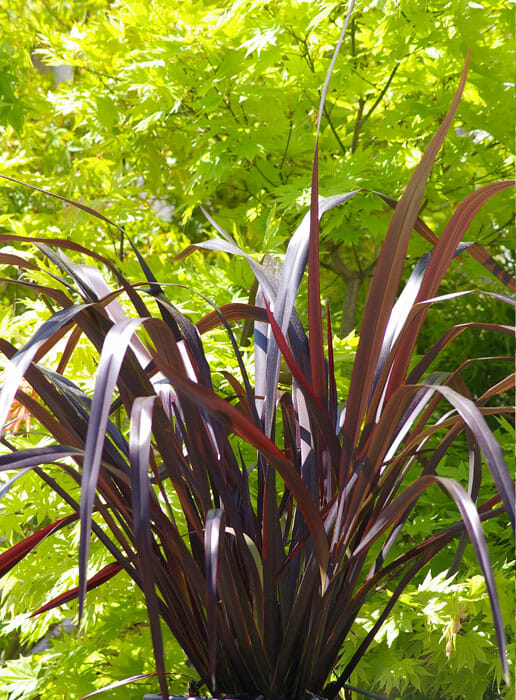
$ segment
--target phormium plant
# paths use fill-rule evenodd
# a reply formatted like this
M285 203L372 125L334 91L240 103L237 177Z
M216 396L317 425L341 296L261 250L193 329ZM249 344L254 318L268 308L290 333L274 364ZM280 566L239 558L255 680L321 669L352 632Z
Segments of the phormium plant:
M6 252L0 260L23 273L11 281L45 297L56 310L21 350L0 339L0 349L9 360L0 396L0 425L5 426L14 397L55 440L50 446L10 451L0 457L0 471L15 470L4 491L26 470L33 470L70 505L70 515L34 533L0 555L0 574L4 574L46 537L80 518L79 587L45 605L44 611L78 595L80 619L87 591L124 569L146 595L161 694L168 696L160 620L170 628L210 693L236 697L299 700L313 694L333 699L343 687L407 584L437 553L466 532L473 544L489 591L496 634L505 676L509 681L503 622L481 522L507 515L514 526L513 486L501 451L484 417L511 411L508 407L488 403L514 385L511 375L472 400L462 378L463 365L448 374L431 372L433 360L468 327L510 334L511 328L478 319L450 328L421 358L413 360L419 330L430 306L471 291L439 297L439 284L457 253L471 254L513 290L515 281L502 271L481 246L461 243L479 207L513 182L491 183L465 198L438 239L418 217L426 180L461 98L467 74L467 63L449 111L427 148L399 202L383 197L394 210L368 296L346 406L342 411L337 398L329 314L321 308L319 277L319 220L323 213L358 193L319 199L317 141L313 169L311 208L290 241L279 278L243 252L207 214L221 236L203 247L245 256L255 275L260 289L253 304L232 304L216 309L194 324L177 310L133 244L147 282L129 283L109 261L71 241L0 234L1 243L19 246L31 243L59 270L47 287L30 280L33 264ZM457 523L400 552L392 548L421 493L439 486L453 498L461 515ZM223 325L235 353L241 376L227 376L235 396L229 400L216 392L200 336L217 325ZM388 584L393 595L349 663L331 676L363 603ZM88 397L67 374L67 366L83 333L100 353L93 397ZM468 488L439 474L439 465L451 445L463 432L468 436L470 475ZM255 376L254 387L229 323L240 318L254 321ZM417 264L402 292L398 295L408 244L413 228L434 244L434 249ZM89 541L93 532L112 553L114 562L87 580ZM41 466L57 462L81 487L80 503ZM482 453L497 488L491 499L477 505ZM296 311L294 302L308 265L308 336ZM111 290L96 267L71 261L64 251L91 258L109 270L119 287ZM44 356L67 335L57 369L43 363ZM291 374L290 386L278 382L281 359ZM131 317L117 300L124 295L134 311ZM318 130L331 70L321 96ZM102 215L76 202L69 202L112 224ZM513 303L504 295L494 295L503 303ZM156 302L160 315L150 313Z

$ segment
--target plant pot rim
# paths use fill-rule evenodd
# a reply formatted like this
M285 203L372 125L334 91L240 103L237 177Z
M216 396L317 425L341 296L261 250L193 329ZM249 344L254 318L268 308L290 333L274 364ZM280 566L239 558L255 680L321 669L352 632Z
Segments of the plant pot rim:
M233 697L229 695L219 696L207 696L173 695L169 695L168 700L241 700L241 698ZM143 696L143 700L162 700L161 694L146 694ZM312 700L324 700L318 696L311 696ZM264 696L259 695L255 700L260 700Z
M240 700L229 696L224 696L223 698L219 698L215 696L195 696L173 695L169 695L169 700ZM143 700L162 700L162 696L159 694L146 694L143 696Z

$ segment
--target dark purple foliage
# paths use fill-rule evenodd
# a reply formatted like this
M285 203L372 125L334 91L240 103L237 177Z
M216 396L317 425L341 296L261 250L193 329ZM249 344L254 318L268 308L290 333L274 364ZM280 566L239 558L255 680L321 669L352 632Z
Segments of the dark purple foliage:
M463 201L438 239L418 217L426 181L459 103L467 73L466 65L452 105L398 202L381 195L394 210L369 293L344 417L337 410L333 358L325 358L325 316L320 303L318 247L320 215L359 193L319 199L316 146L313 172L311 209L290 241L279 281L246 254L213 222L221 237L203 246L245 256L255 274L259 287L255 305L231 304L213 311L195 325L177 311L132 242L162 316L154 319L147 308L149 292L123 278L103 257L67 241L0 234L0 243L33 243L76 283L80 299L65 285L44 286L23 282L61 307L19 351L3 340L0 349L11 361L0 396L0 423L4 426L15 396L56 439L54 447L29 449L0 456L0 471L34 469L65 456L74 459L76 479L82 483L80 505L54 483L70 506L70 516L35 533L0 556L0 574L4 574L47 535L80 517L79 588L46 604L38 613L78 595L81 615L87 591L124 569L145 592L162 695L168 692L159 620L168 625L209 691L298 700L308 691L333 699L346 682L407 583L444 547L466 531L474 546L488 588L504 673L508 676L503 624L481 521L502 513L514 523L514 489L499 447L486 422L487 401L514 385L512 377L490 389L476 403L461 390L460 372L444 376L427 373L430 363L463 329L453 328L409 371L421 325L456 252L470 253L513 290L515 285L480 246L461 243L478 208L513 182L488 184ZM436 485L448 492L458 506L458 522L401 554L391 555L392 545L422 492ZM215 392L200 335L217 325L224 325L239 362L241 377L227 376L238 400L234 405ZM326 685L363 603L388 583L394 592L384 612L336 681ZM66 376L67 363L83 333L100 352L93 398L86 397ZM438 474L439 464L455 438L467 431L476 493ZM253 319L256 331L256 373L253 388L229 322ZM87 582L87 565L91 532L102 538L99 519L111 530L111 540L103 538L115 561ZM399 295L408 243L414 229L435 246L415 268L404 291ZM487 504L475 505L480 448L498 492ZM120 288L112 292L96 272L65 257L64 250L91 257L115 274ZM308 338L294 307L301 279L308 265ZM65 334L69 343L56 372L40 363L43 356ZM281 357L291 372L291 389L278 392ZM125 317L115 299L123 293L133 304L134 318ZM26 280L34 266L9 253L1 261L26 268ZM239 439L254 449L254 459L245 463L239 448ZM33 387L41 402L18 390L23 378ZM182 508L186 530L176 523L170 501ZM111 416L118 410L127 429L120 431ZM490 322L492 332L512 332L508 327ZM440 424L444 400L453 410ZM137 328L145 329L146 345L134 335ZM112 225L102 214L72 202ZM475 319L470 326L487 327Z

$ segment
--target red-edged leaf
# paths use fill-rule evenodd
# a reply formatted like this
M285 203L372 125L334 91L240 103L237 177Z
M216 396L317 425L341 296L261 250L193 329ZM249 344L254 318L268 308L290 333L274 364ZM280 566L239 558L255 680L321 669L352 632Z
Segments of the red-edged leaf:
M138 681L143 680L154 677L158 674L155 673L149 673L145 674L141 674L132 676L119 681L117 681L94 691L82 697L80 700L87 700L87 699L103 693L109 690L112 690Z
M77 448L70 447L63 445L51 445L46 447L36 448L28 448L0 456L0 472L9 470L31 468L43 464L47 464L64 457L83 455L83 451Z
M310 357L312 381L312 386L316 395L323 406L327 404L327 396L328 390L326 378L326 367L324 354L320 291L319 234L319 162L318 157L320 128L329 84L336 60L341 48L346 30L354 8L354 0L349 3L348 12L329 66L321 94L318 114L316 139L312 173L310 219L310 238L308 258L308 318L310 341Z
M469 62L469 52L459 84L448 113L427 148L394 212L378 261L375 274L369 291L360 332L360 339L355 360L348 397L343 433L343 448L340 469L340 487L344 484L349 472L349 466L369 398L385 330L398 290L410 236L417 219L427 179L434 161L447 133L459 103L465 84Z
M161 691L164 698L168 697L162 637L161 633L158 602L155 591L152 548L153 546L150 528L150 516L149 499L150 493L149 466L153 408L157 397L137 397L134 401L131 409L129 447L129 457L131 468L131 488L136 545L139 557L143 588L146 600L157 672Z
M480 447L493 478L498 489L514 530L515 522L514 488L500 446L488 426L480 411L473 402L447 386L438 386L434 388L440 393L452 404L466 424Z
M338 463L340 456L340 446L327 412L316 395L314 390L308 383L297 363L274 317L270 311L269 306L265 300L268 317L274 334L276 342L287 365L305 394L305 397L324 436L326 445L331 454L334 465Z
M489 184L470 194L457 208L446 227L432 254L420 285L415 303L427 300L434 296L457 249L471 222L481 207L495 195L510 187L514 186L514 180L509 180ZM412 322L407 340L400 349L393 364L387 395L398 385L400 380L405 374L422 324L426 315L427 306Z
M62 527L75 521L78 517L78 513L73 513L50 524L42 528L23 540L14 545L0 555L0 577L4 575L20 561L44 539L49 535L58 530Z
M192 382L169 365L162 362L159 356L155 356L154 360L163 373L167 375L175 386L185 392L188 397L212 415L221 421L237 434L265 455L284 480L297 501L314 540L314 544L318 557L322 578L326 575L329 554L327 540L322 519L309 491L292 464L270 439L238 410L207 389Z
M31 262L26 260L19 256L12 254L4 253L0 253L0 264L7 265L11 265L17 268L24 268L34 270L39 270L38 266Z
M118 225L114 222L97 211L77 201L67 198L31 184L0 173L0 177L11 182L24 186L62 201L91 215L115 227L123 233L123 228Z
M453 498L458 508L470 539L473 545L486 582L486 586L489 594L498 644L505 678L509 682L505 634L494 577L480 518L476 508L470 497L463 487L453 479L431 475L423 475L415 482L406 488L402 494L378 516L367 533L353 552L352 557L354 559L367 550L390 526L395 524L408 508L414 503L424 490L436 483L442 486Z
M11 358L6 369L4 381L0 394L0 434L1 434L13 400L24 375L41 346L50 338L68 324L72 322L78 314L88 307L82 305L64 309L56 313L39 327L27 344Z
M267 321L267 315L263 308L251 304L237 303L231 303L218 307L218 311L222 314L227 321L242 320L242 319L265 322ZM195 323L201 335L220 326L222 323L221 317L217 311L213 311L208 314Z
M469 245L465 252L478 262L512 292L516 292L516 280L495 260L492 257L486 248L476 242ZM435 246L438 242L438 238L426 224L420 218L416 222L415 229L426 240ZM379 196L394 209L398 205L398 201L379 192L373 192Z
M90 579L87 581L87 592L101 585L111 578L116 574L121 571L123 567L118 562L113 562L107 565ZM41 614L72 600L78 596L79 588L74 586L74 588L56 597L35 611L31 613L31 617Z
M144 319L129 319L115 324L106 335L99 362L86 440L82 473L81 498L80 508L81 532L79 547L79 620L81 619L86 591L87 571L91 531L91 520L103 449L112 397L120 369L133 334L137 327L142 323Z
M217 578L219 555L220 537L223 515L223 511L219 509L212 509L207 513L205 529L205 556L206 578L206 606L207 622L208 644L209 668L212 692L216 693L216 675L217 621Z

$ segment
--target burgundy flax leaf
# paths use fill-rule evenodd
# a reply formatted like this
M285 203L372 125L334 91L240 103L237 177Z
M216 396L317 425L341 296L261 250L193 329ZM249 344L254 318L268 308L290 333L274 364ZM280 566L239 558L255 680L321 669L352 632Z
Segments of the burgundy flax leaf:
M248 320L267 322L268 318L264 309L254 305L234 302L229 304L221 305L219 310L227 321ZM201 335L220 326L222 322L218 312L214 310L195 323Z
M207 513L205 529L205 556L206 578L206 606L208 641L209 668L212 693L216 691L216 666L217 660L216 656L217 640L217 577L219 557L220 536L224 514L221 509L212 509Z
M167 301L164 295L160 295L157 299L159 305L166 313L166 317L170 317L172 323L166 323L171 329L177 342L177 348L185 365L190 371L190 377L195 376L199 382L211 388L212 384L210 368L205 355L204 348L198 330L195 325L188 319L176 308Z
M366 421L366 435L375 422L387 398L386 389L386 383L392 379L391 367L400 353L400 348L406 345L414 347L414 338L412 332L412 322L428 307L433 304L446 302L464 296L477 293L477 290L466 290L428 299L413 304L402 327L394 339L393 335L391 346L387 356L380 360L377 366L379 373L375 374L374 384L375 388L368 407L368 413ZM419 380L423 373L443 348L466 328L478 328L506 333L513 333L512 327L495 324L484 324L476 322L472 322L448 329L427 353L422 358L404 382L412 384ZM507 303L514 303L509 298L493 295L498 299ZM492 293L484 292L478 292L487 296L493 297ZM395 389L391 380L391 394Z
M388 576L391 577L409 562L418 557L423 553L430 548L434 548L435 553L447 545L465 532L465 525L463 519L436 534L426 538L423 542L415 545L407 552L399 556L392 562L381 568L372 575L367 577L361 588L366 591L375 586L384 578ZM478 512L481 522L498 517L503 513L503 507L496 507L500 502L500 496L497 494L478 506ZM361 595L363 591L359 591L357 595Z
M308 259L310 236L310 226L311 214L309 210L290 240L287 249L276 294L274 296L266 295L273 310L274 316L283 333L287 335L287 330L292 323L295 314L294 307L296 297L301 283ZM264 417L267 435L271 433L274 414L275 396L280 370L280 356L279 349L268 334L266 344L266 366L265 413ZM348 200L361 190L322 198L318 202L318 216L322 217L324 213Z
M219 307L207 297L203 294L199 292L194 292L214 308L214 313L219 322L218 325L222 325L226 331L234 352L244 384L248 405L251 412L251 416L256 425L260 425L250 381L240 349L229 324L223 309L227 310L230 315L236 313L238 318L242 318L240 311L242 306L248 314L250 311L250 316L244 316L247 318L252 317L254 318L262 316L263 310L249 305L233 304L229 304L222 308ZM209 368L204 353L201 341L195 336L195 347L198 347L198 351L194 353L199 365L199 355L201 355L209 378L204 383L211 388L211 377ZM191 330L191 336L200 331L198 324L190 324ZM178 322L183 331L186 341L190 336L184 324ZM255 316L253 312L254 308L259 313ZM193 343L189 343L189 347L194 351L192 347Z
M432 557L432 553L422 555L420 560L415 563L403 577L392 594L387 604L376 622L361 643L351 659L346 666L337 679L326 686L324 690L324 696L330 698L335 698L341 688L351 688L353 687L345 683L371 643L396 603L408 584L418 572ZM368 697L380 698L383 696L379 696L354 688L353 689Z
M79 545L79 620L81 619L86 591L86 575L90 541L93 506L98 479L112 397L121 367L132 336L138 326L142 323L144 319L128 319L112 326L106 335L98 365L97 378L91 408L91 414L88 425L82 474L81 502L80 507L81 533Z
M459 84L449 110L439 128L426 149L407 186L403 195L395 209L382 248L368 295L360 331L360 338L352 373L343 432L343 447L340 467L339 486L342 488L347 478L351 459L369 398L385 330L398 289L411 233L417 220L427 179L434 161L450 126L459 103L465 84L469 62L468 54Z
M122 565L116 562L112 562L104 567L96 574L87 581L87 591L92 590L109 580L123 569ZM30 617L33 617L55 608L78 597L79 588L76 587L68 591L59 595L35 611L31 613ZM76 513L76 518L79 516Z
M0 233L0 243L9 242L24 242L34 244L40 243L49 246L54 246L60 249L71 250L85 256L93 258L108 268L111 273L115 276L120 285L125 291L140 316L149 316L148 310L146 309L140 296L136 294L132 286L112 263L106 258L99 254L72 241L58 238L46 238L31 236L20 236L16 234L8 234ZM50 288L47 293L53 292ZM51 193L47 193L52 196L56 196ZM116 225L108 220L108 223ZM69 203L74 204L70 199ZM118 228L123 232L123 229Z
M362 517L361 513L364 503L371 498L371 493L377 484L382 466L394 456L400 443L434 393L430 386L405 385L400 388L387 404L379 420L370 433L366 444L357 458L358 463L353 476L357 475L357 480L353 485L346 508L347 513L342 530L345 536L343 541L347 542L353 531L354 524Z
M462 432L463 426L457 420L454 426L450 429L437 448L432 451L432 455L426 462L423 470L423 474L434 474L438 465L459 433ZM400 519L398 523L391 531L366 579L370 578L380 569L388 554L398 537L412 511L411 505ZM391 487L384 483L382 489L385 495L377 501L375 512L381 511L394 497L408 471L411 459L403 471L396 470L392 473L392 465L389 470L389 481L391 485L396 479L396 484ZM474 450L480 456L480 450L477 443L473 441L468 430L468 446L472 441ZM427 438L422 432L411 441L419 440L421 447ZM398 459L401 464L407 458L402 452ZM437 421L436 427L441 428L444 423ZM460 538L467 539L467 534L463 533ZM468 492L474 501L472 493L468 487ZM408 446L403 452L411 451Z
M45 398L45 394L41 397L43 404L25 392L18 390L15 400L25 408L31 418L35 418L41 425L45 427L54 438L61 444L77 447L81 446L74 433L68 426L63 424L63 422L58 420L52 415L48 409ZM33 379L33 372L29 372L29 373Z
M11 265L17 268L22 268L34 270L39 270L38 266L31 262L26 260L19 256L12 254L4 253L0 253L0 264L7 265Z
M83 274L83 270L86 266L74 262L59 249L55 251L47 245L39 242L35 242L36 247L58 268L73 279L77 288L85 302L96 302L100 299ZM63 280L65 284L69 283ZM75 290L72 284L71 288Z
M216 239L192 246L186 249L180 257L189 254L199 247L215 250L219 250L232 254L241 256L248 262L265 296L273 307L275 317L284 334L287 332L293 313L295 298L299 288L307 262L308 256L310 228L310 211L306 214L298 228L289 241L281 274L279 285L269 274L265 265L261 265L239 248L233 240L203 208L203 212L209 221L224 238L224 240ZM258 393L260 392L262 373L266 379L266 387L263 392L265 399L265 419L266 434L271 435L275 403L275 395L280 367L280 359L279 350L274 343L268 343L268 337L265 333L259 347L266 352L266 370L261 371L256 349L256 382ZM351 192L323 198L318 203L319 217L363 190L356 190ZM259 293L255 303L259 304Z
M158 605L155 589L150 522L149 498L151 489L148 474L149 468L152 425L152 413L157 397L137 397L134 401L131 409L129 447L129 458L131 466L131 488L136 546L141 566L143 588L146 600L157 672L163 698L168 698L168 689L166 680L164 656Z
M264 645L269 664L272 666L278 653L280 612L277 589L277 578L282 559L281 554L281 546L278 540L278 529L277 525L279 519L275 473L271 466L267 465L264 470L264 480L262 518L262 538L261 551L263 566L263 575Z
M435 248L426 269L415 302L426 300L434 296L456 250L467 230L471 222L481 207L495 195L514 185L515 180L509 180L489 184L472 193L458 206L446 227ZM420 329L426 314L426 308L412 321L409 337L413 339L411 343L405 343L401 351L397 354L389 381L389 387L396 387L400 380L406 373ZM387 397L392 389L388 388Z
M516 280L496 261L492 257L486 248L478 243L470 243L465 252L478 262L512 292L516 292ZM419 217L415 226L415 230L423 236L423 238L435 246L439 239L425 223ZM379 192L374 192L379 196L394 210L398 203L398 201Z
M238 398L238 402L240 409L250 420L253 420L253 408L256 412L256 408L253 402L249 402L249 398L244 388L233 375L226 371L222 371L221 373L228 382L235 393L235 397ZM259 424L258 420L254 420L255 424Z
M453 498L458 508L470 539L472 543L485 580L490 600L496 634L504 675L507 683L510 683L507 658L505 634L493 572L479 514L471 498L462 486L453 479L431 475L423 475L415 482L406 488L404 492L379 515L351 555L354 560L362 552L366 551L390 525L394 524L428 487L436 483L443 487Z
M60 332L62 328L74 321L78 314L88 306L82 305L61 310L56 313L48 320L41 325L24 347L17 352L11 359L6 369L4 382L0 394L0 434L1 434L13 400L23 377L41 346L55 335Z
M322 405L327 405L327 393L326 370L323 341L320 290L319 243L318 178L318 143L319 137L317 133L312 175L310 217L310 239L308 259L308 325L310 349L310 361L313 391Z
M128 317L116 297L122 292L123 288L113 291L106 282L98 269L90 265L76 264L65 255L60 249L55 253L49 246L40 243L36 244L54 264L64 270L74 281L85 301L89 303L100 302L109 318L115 323ZM130 345L142 366L146 366L151 359L138 339L134 338Z
M0 554L0 578L6 574L44 539L61 528L75 521L78 517L78 513L72 513L38 530L28 537L14 545L4 552Z
M504 393L513 389L516 383L516 373L513 372L503 379L496 384L491 387L479 397L478 404L481 405L488 401L492 397L499 394Z
M77 325L72 331L60 358L59 363L57 369L57 374L63 374L69 361L70 360L79 341L82 334L82 329Z
M337 429L338 414L337 395L337 388L335 374L335 367L333 349L333 335L331 322L329 305L327 303L327 335L328 357L329 390L329 415L331 424Z
M7 284L11 284L29 289L35 293L44 294L49 300L51 299L57 302L62 308L66 308L72 306L72 302L70 298L66 296L66 294L60 290L20 279L16 279L4 278L0 278L0 282Z
M271 283L270 279L262 265L256 262L251 256L244 252L210 215L205 209L201 207L202 212L212 226L223 236L225 240L217 239L210 240L188 247L187 252L191 248L205 248L211 250L215 250L235 255L242 256L248 263L260 285L272 296L274 292L274 287Z
M114 222L97 211L75 200L72 200L47 190L9 176L0 173L0 177L11 182L24 186L44 194L52 197L81 210L103 221L108 224L113 226L123 233L124 232L123 228L118 225Z
M385 363L385 359L395 340L399 335L406 321L415 302L424 278L424 274L427 267L433 254L433 250L425 255L418 261L393 308L387 325L377 366L375 372L375 383ZM465 250L468 244L462 244L455 250L455 257Z
M479 446L472 436L470 431L466 429L466 433L468 452L468 494L476 505L479 493L482 479L482 466L481 451ZM459 544L452 563L446 577L450 577L458 571L461 560L468 541L466 533L463 533L460 539Z
M459 535L465 535L465 525L463 520L434 535L414 547L408 552L400 556L393 562L375 574L372 581L369 576L358 592L357 597L362 598L383 579L390 580L406 567L412 560L422 557L419 561L420 567L416 561L416 567L419 568L434 557L440 550ZM371 640L370 633L376 633L404 587L403 582L400 583L390 599L387 607L383 612L374 627L361 644L360 649L366 649ZM496 496L483 503L479 508L480 521L484 521L500 515L500 510L493 507L499 502L500 498ZM358 650L353 659L343 673L341 679L346 679L351 671L351 664L356 665L360 658Z
M442 270L447 268L456 248L465 234L478 211L494 196L515 185L516 180L507 180L487 184L471 193L459 204L435 246L436 254L426 270L424 281L419 297L426 298L433 295L436 291L442 278Z
M269 686L270 668L269 663L265 653L263 635L263 614L261 610L261 600L256 598L251 600L248 594L248 588L244 570L240 568L235 557L230 554L235 551L232 547L224 547L219 550L219 558L217 580L217 590L222 614L218 617L222 623L219 628L224 631L226 619L230 624L231 632L234 636L237 646L241 648L252 646L245 658L247 672L253 679L254 687L265 689ZM224 535L237 534L234 529L226 527ZM261 556L256 551L256 557ZM257 589L258 594L262 591Z
M154 677L157 675L154 671L153 673L141 674L135 675L115 682L89 693L81 698L80 700L86 700L90 698L104 693L109 690L113 690L128 684Z
M328 386L326 375L326 366L324 356L320 294L319 261L319 220L324 211L345 201L356 194L361 190L338 196L334 202L332 197L322 201L324 208L320 213L319 209L320 205L318 189L318 149L320 125L330 75L346 29L352 9L352 2L327 75L326 82L321 97L317 129L316 143L313 163L311 197L309 240L308 255L308 285L308 310L310 341L310 356L312 380L312 384L316 394L323 405L327 404ZM288 269L286 265L286 259L284 269Z
M515 523L514 488L500 446L488 426L480 411L473 402L447 386L436 386L435 389L440 393L452 404L466 424L478 443L500 494L514 532Z
M58 459L70 456L79 456L84 454L83 450L65 445L51 445L43 447L22 449L12 453L0 456L0 472L15 469L20 469L29 468L53 462Z
M156 357L156 362L163 372L168 374L173 384L180 388L196 403L212 415L230 427L234 432L256 448L267 458L285 481L299 505L313 538L319 561L321 575L324 581L328 558L328 544L323 524L318 510L309 491L292 464L270 439L238 410L213 393L189 380L170 366L160 363L160 358Z
M407 377L407 383L413 383L419 380L435 358L437 357L441 350L466 331L472 329L484 330L514 335L514 327L501 324L486 323L478 322L468 322L450 327L423 356Z
M166 299L162 288L147 263L130 236L125 231L125 234L135 254L147 280L150 284L149 293L157 299L162 300ZM165 323L169 326L177 341L182 337L176 321L169 311L167 307L160 304L159 308L161 316Z
M270 310L266 301L265 303L268 316L274 335L276 341L283 357L290 370L304 392L310 407L321 429L324 434L327 445L331 453L334 463L337 465L340 457L340 447L338 441L326 410L323 406L297 364L282 332Z

